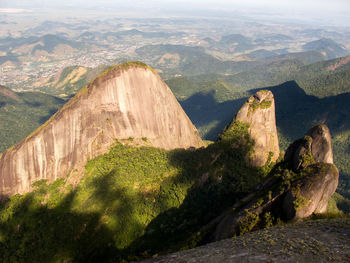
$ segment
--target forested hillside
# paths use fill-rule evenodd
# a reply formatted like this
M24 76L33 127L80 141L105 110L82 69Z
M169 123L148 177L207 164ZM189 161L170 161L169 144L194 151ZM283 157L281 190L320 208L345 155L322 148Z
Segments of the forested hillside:
M65 102L64 100L53 96L38 92L14 92L6 87L0 86L0 152L4 151L11 146L23 139L39 126L41 125L53 115L58 109L62 107Z
M19 261L33 262L39 258L44 261L59 261L70 260L77 262L103 260L113 261L138 259L150 256L160 251L175 250L197 246L195 237L198 230L223 211L250 192L252 187L265 177L271 167L253 168L246 165L244 159L251 147L247 133L247 126L236 123L221 141L197 150L185 150L181 149L169 151L150 147L136 147L133 138L117 141L109 152L92 160L87 163L85 174L78 182L72 173L67 179L59 179L49 185L45 179L34 183L35 191L22 195L16 195L0 204L0 260L4 262ZM232 148L230 143L237 143L238 148ZM246 144L241 142L242 137L248 140Z

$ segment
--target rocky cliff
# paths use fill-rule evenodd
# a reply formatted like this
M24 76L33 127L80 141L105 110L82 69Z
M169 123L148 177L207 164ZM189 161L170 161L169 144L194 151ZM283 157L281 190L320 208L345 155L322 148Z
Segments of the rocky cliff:
M290 145L286 151L284 161L289 164L293 171L297 171L308 166L311 162L322 163L328 163L333 164L333 155L331 139L331 135L328 127L324 124L320 124L310 129L303 138L297 140Z
M114 143L116 138L125 139L131 137L140 141L146 141L150 145L167 149L177 148L198 147L203 145L197 131L179 104L169 88L154 71L144 64L136 62L116 66L106 71L84 88L42 126L21 142L3 153L0 160L0 195L11 195L17 193L23 193L30 190L32 182L42 179L46 179L50 182L58 178L67 176L72 170L83 166L87 160L103 153Z
M279 156L280 151L276 126L275 111L275 104L272 92L267 90L262 90L251 96L238 112L236 116L236 121L239 121L249 125L248 131L251 138L254 142L254 151L251 155L247 157L249 163L253 166L264 166L272 154L271 161L276 161Z
M243 234L266 226L270 226L279 220L285 221L292 220L297 220L309 217L314 213L318 214L327 212L328 202L338 186L339 174L337 167L333 164L331 138L329 130L326 125L322 124L314 127L309 130L304 137L292 143L286 151L285 160L277 165L266 180L257 185L250 194L235 204L227 211L218 217L202 231L211 233L211 229L215 229L212 234L209 234L208 241L215 241L231 237L238 234Z

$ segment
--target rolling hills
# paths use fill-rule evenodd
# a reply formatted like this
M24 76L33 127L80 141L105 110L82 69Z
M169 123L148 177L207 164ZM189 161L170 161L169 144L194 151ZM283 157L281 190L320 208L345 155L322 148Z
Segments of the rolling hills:
M32 87L45 93L65 99L67 99L73 96L81 89L85 86L107 68L108 66L102 65L93 69L85 67L79 66L72 66L66 67L61 70L51 77L44 79L37 80Z

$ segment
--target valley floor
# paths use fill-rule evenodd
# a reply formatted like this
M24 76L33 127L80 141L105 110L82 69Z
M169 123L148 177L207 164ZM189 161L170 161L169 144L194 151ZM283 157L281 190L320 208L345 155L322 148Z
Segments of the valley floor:
M246 235L209 244L189 250L179 252L156 258L143 261L145 263L196 262L202 262L211 263L218 262L222 263L231 262L313 262L350 262L350 218L339 218L335 219L324 219L314 220L274 227L260 231L252 232Z

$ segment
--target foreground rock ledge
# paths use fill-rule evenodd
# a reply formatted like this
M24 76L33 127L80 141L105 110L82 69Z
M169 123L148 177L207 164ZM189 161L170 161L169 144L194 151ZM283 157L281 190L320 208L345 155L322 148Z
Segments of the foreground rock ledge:
M225 263L235 263L250 262L254 263L271 262L349 262L350 254L350 218L345 219L316 220L275 227L251 233L241 236L212 243L196 248L142 261L144 263L184 263L188 262Z

